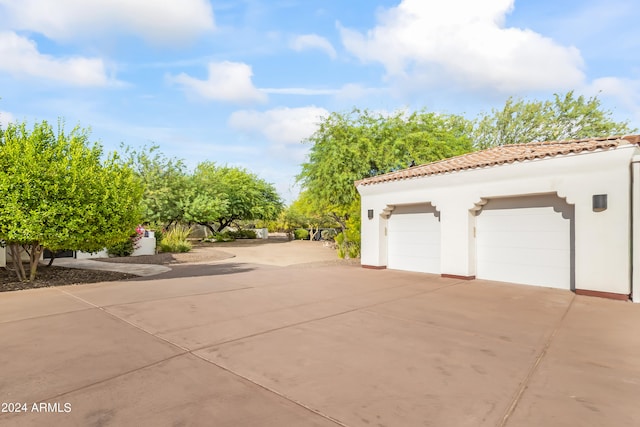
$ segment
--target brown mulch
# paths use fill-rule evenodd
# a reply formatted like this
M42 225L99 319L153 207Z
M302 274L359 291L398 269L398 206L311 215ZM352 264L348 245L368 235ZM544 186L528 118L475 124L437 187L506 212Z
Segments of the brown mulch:
M31 282L21 282L17 280L15 271L5 268L0 268L0 292L22 290L27 289L78 284L94 283L108 281L126 280L137 276L129 274L116 272L76 269L53 266L49 267L43 265L38 268L37 276L35 280Z

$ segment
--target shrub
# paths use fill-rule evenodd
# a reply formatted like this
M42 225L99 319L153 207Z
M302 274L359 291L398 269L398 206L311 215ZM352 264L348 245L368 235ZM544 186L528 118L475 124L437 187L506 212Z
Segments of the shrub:
M222 233L216 232L212 237L205 239L203 239L203 241L210 242L226 242L233 241L236 239L227 232Z
M188 227L183 225L175 225L164 233L159 246L162 252L187 252L191 250L192 246L190 242L187 239L192 231L192 227Z
M358 258L360 255L360 248L358 245L354 244L351 241L351 243L348 247L348 251L349 258L353 258L351 259Z
M134 251L134 238L128 238L128 239L115 244L111 246L107 247L107 252L109 256L116 257L123 257L130 256Z
M163 242L160 243L160 252L165 252L180 253L189 252L192 248L191 242L185 241L171 244Z
M360 242L359 227L355 226L336 235L334 239L337 245L337 251L338 257L342 259L348 256L348 258L356 258L360 257L361 246Z
M247 230L228 231L225 233L232 237L236 239L256 239L257 237L256 232L253 230L245 229Z
M294 231L294 235L296 240L305 240L309 238L309 234L308 230L300 228Z
M337 233L336 232L334 229L326 229L321 231L321 239L324 240L333 240L335 237Z

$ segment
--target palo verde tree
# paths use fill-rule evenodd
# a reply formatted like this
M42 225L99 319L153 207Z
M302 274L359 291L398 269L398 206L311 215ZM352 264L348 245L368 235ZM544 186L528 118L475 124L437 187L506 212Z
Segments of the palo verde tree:
M140 218L139 211L142 187L133 170L114 153L104 157L102 147L96 143L90 143L88 130L77 127L67 134L60 122L56 133L46 121L42 121L29 130L25 123L8 125L0 140L0 236L10 251L14 267L19 280L35 280L39 258L45 248L52 250L80 250L94 252L122 240L131 234ZM28 275L25 271L21 257L25 250L29 255L30 262Z
M191 178L192 182L185 207L184 221L194 222L204 226L213 232L220 231L234 223L241 220L271 220L276 218L282 209L283 204L274 186L246 170L241 168L225 166L218 166L209 161L198 164Z
M188 174L183 160L167 157L158 151L159 146L152 146L148 148L144 147L138 151L128 148L124 149L133 168L143 184L144 190L142 201L142 215L145 222L162 224L166 228L173 224L184 220L186 206L188 202L188 196L191 192L192 180Z
M470 139L471 123L460 116L432 113L423 111L410 114L403 112L385 115L355 109L348 113L333 113L321 120L315 133L304 142L312 144L307 160L297 178L309 197L322 207L346 230L348 217L359 213L360 203L353 181L418 164L435 161L472 151L473 147Z
M309 230L310 240L314 240L314 238L321 228L332 228L338 225L333 217L329 214L328 209L324 206L320 205L318 200L312 197L306 191L301 193L297 199L287 208L284 219L289 220L289 223L297 228L301 227Z
M564 95L555 94L553 100L541 101L536 100L530 101L519 99L509 98L501 110L494 109L489 113L481 114L475 123L472 138L477 149L484 149L500 145L538 141L546 141L576 139L604 136L619 135L633 132L627 122L617 122L612 119L611 112L602 108L600 100L596 97L577 96L571 91Z

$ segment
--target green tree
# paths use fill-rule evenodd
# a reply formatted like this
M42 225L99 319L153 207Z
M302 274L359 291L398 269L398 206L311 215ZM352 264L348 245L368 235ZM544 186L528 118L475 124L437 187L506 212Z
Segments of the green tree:
M34 124L33 130L27 129L26 124L9 124L0 139L0 239L4 240L11 253L18 280L35 280L39 259L45 247L51 250L71 250L96 251L129 237L139 219L139 209L142 187L130 166L114 153L109 155L103 161L103 151L99 144L89 142L89 131L77 127L67 134L60 122L56 133L47 121ZM28 252L30 260L29 273L25 272L21 259L23 251Z
M169 158L158 151L159 146L153 146L148 149L144 146L140 151L124 148L133 166L144 186L144 192L142 200L142 215L145 222L163 224L165 228L184 219L187 197L191 191L192 181L186 170L183 160L174 158Z
M242 220L271 220L276 218L282 209L282 202L273 185L259 178L254 174L242 168L223 166L217 166L212 162L202 162L197 167L192 176L192 184L185 207L184 221L197 223L206 227L213 232L220 231L235 222Z
M475 123L472 136L476 149L483 149L507 144L524 143L534 141L544 141L563 140L626 134L635 131L629 127L628 122L616 122L611 118L612 113L602 108L600 100L596 97L577 96L571 91L564 95L555 94L553 100L541 101L536 100L530 101L519 99L509 98L501 110L494 109L489 113L481 114Z
M300 193L298 198L288 208L288 218L290 218L292 224L295 224L295 228L303 227L309 230L310 236L310 240L314 240L315 236L321 227L335 227L337 224L334 218L329 211L326 206L324 206L307 191Z
M472 151L473 147L470 139L471 123L460 116L432 113L423 111L410 114L398 112L388 116L355 109L348 113L332 113L321 121L315 133L304 142L312 144L307 160L297 178L304 190L338 222L343 229L347 228L346 221L350 216L359 212L359 198L353 182L368 177L422 163L430 162Z

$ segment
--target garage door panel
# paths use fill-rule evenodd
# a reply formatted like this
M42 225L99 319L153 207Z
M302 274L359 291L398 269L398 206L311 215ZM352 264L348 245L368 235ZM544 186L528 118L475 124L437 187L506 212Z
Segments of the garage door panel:
M566 226L565 221L561 214L556 212L551 208L533 215L527 215L517 212L510 214L504 212L496 213L496 211L487 211L485 216L485 212L482 213L483 217L484 227L485 231L499 231L503 230L522 231L564 231Z
M490 200L476 217L476 243L477 277L483 279L570 289L571 285L571 260L572 254L571 229L573 218L573 208L555 196L545 195L506 199Z
M563 268L570 266L570 255L567 251L560 250L520 248L513 248L514 250L502 254L497 251L481 251L478 255L478 263L488 263L506 265L513 265L519 267L542 267L540 260L544 258L544 266Z
M521 269L530 266L521 265L498 263L487 266L497 273L492 275L490 280L505 282L509 282L527 285L552 287L553 288L567 289L567 282L561 278L566 277L569 273L569 269L563 266L554 268L549 266L542 267L538 266L525 277L521 276ZM519 281L514 281L513 277L520 277Z
M523 249L527 248L548 250L552 250L556 249L555 242L565 237L565 233L560 231L539 231L534 232L513 230L508 232L504 231L496 232L492 232L492 240L487 240L481 239L482 243L478 243L478 248L519 248ZM481 233L487 233L488 231L483 229Z
M389 220L387 227L388 249L388 268L411 271L434 273L440 273L440 224L434 208L426 204L414 206L404 206L395 209Z

